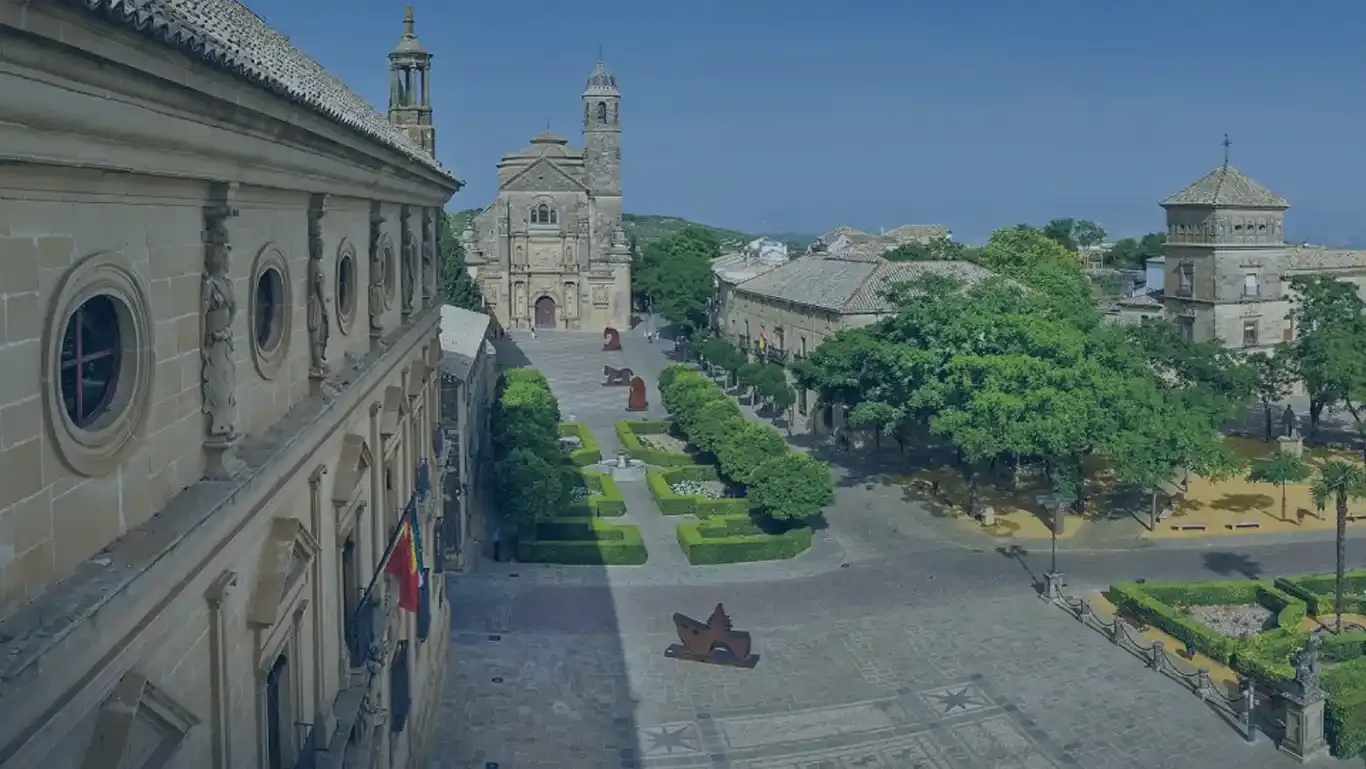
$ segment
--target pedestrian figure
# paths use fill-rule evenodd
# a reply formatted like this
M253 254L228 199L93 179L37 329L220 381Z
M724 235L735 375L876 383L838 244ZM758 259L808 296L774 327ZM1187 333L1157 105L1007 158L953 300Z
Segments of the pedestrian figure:
M501 561L501 528L495 528L492 539L493 543L493 557L496 563Z
M1196 649L1194 643L1188 639L1185 643L1185 651L1187 659L1193 661L1196 654Z
M531 330L531 334L533 338L537 338L537 329L535 325L532 325Z

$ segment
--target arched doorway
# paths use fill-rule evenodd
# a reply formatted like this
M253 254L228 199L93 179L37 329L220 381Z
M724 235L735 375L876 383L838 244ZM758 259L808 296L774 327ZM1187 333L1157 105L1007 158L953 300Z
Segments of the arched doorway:
M534 321L536 329L554 329L556 326L556 307L555 302L550 296L543 296L536 300L534 307Z

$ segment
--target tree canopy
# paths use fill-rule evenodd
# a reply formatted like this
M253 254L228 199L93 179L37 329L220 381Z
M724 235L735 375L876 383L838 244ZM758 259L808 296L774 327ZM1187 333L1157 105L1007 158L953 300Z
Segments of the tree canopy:
M1121 269L1144 269L1147 260L1163 256L1166 239L1165 233L1150 233L1138 238L1124 238L1114 242L1106 254L1105 263L1109 266Z
M443 210L440 215L438 238L440 258L440 283L444 303L482 313L485 308L485 302L477 282L470 276L459 236L454 230L453 217Z
M685 227L680 231L648 244L638 253L632 277L634 293L670 322L679 325L687 335L707 325L709 303L714 294L714 277L710 261L720 255L720 245L712 233L699 227Z
M1040 231L1046 237L1054 241L1068 251L1075 252L1082 248L1100 245L1106 237L1106 231L1093 221L1068 218L1055 218L1047 223Z

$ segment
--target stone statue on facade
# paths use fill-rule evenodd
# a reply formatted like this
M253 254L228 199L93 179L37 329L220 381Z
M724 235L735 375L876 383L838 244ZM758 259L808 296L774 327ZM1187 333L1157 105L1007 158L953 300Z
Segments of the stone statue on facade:
M437 230L432 209L424 208L422 215L422 298L424 307L432 306L437 293L436 288L436 274L435 267Z
M308 218L308 246L309 250L307 320L310 356L310 378L321 379L326 376L326 352L330 331L326 308L326 281L322 263L323 259L322 218L325 213L325 196L315 195L310 207Z
M382 225L386 220L376 202L371 206L369 240L369 274L368 293L370 337L377 340L383 333L382 315L385 307L384 245L382 241Z
M1291 405L1287 404L1282 415L1282 421L1283 435L1288 438L1296 438L1301 437L1299 430L1297 417Z
M410 213L409 207L405 205L401 210L400 217L401 291L401 301L402 313L405 318L411 314L413 310L415 270L417 266L411 228L409 223Z
M1294 680L1302 695L1311 695L1316 693L1320 690L1319 683L1320 666L1319 661L1319 650L1322 644L1322 638L1316 633L1310 635L1305 646L1295 653L1292 658L1292 664L1294 668Z
M204 208L204 240L205 250L201 289L202 338L201 343L201 373L202 409L205 419L205 448L209 455L206 476L213 478L230 478L237 470L237 463L230 454L239 437L237 430L236 378L233 327L237 311L235 292L230 272L231 247L226 221L239 213L232 200L235 185L216 184L211 202Z

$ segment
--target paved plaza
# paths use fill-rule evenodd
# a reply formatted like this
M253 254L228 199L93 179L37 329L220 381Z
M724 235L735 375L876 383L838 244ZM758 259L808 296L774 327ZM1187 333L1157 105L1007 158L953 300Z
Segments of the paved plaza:
M451 661L431 768L472 769L694 769L834 769L1267 768L1296 766L1265 737L1248 746L1220 716L1174 682L1036 597L1029 576L1048 565L1037 554L977 548L942 539L913 504L867 484L842 484L826 530L809 553L787 562L691 568L682 560L669 522L655 510L648 494L628 483L622 488L651 553L642 567L570 567L482 562L474 572L447 580L453 611ZM625 417L626 389L601 387L602 365L627 366L650 382L651 415L661 415L653 380L666 361L658 347L632 335L622 353L603 353L597 336L543 333L534 339L519 335L504 362L522 355L549 376L564 413L589 424L607 456L618 448L611 422ZM1147 552L1068 554L1064 563L1076 590L1134 576L1206 576L1274 569L1310 553L1307 546L1235 553L1186 548ZM670 616L676 611L703 619L722 600L738 629L752 632L761 661L752 671L671 660L662 651L676 640Z

